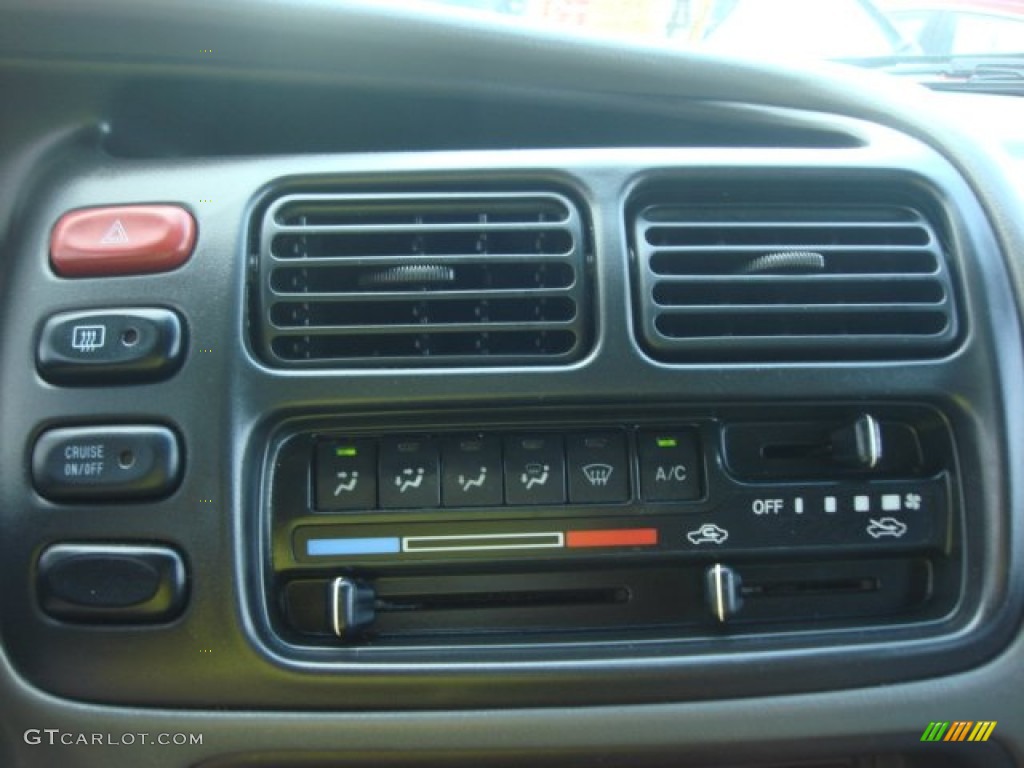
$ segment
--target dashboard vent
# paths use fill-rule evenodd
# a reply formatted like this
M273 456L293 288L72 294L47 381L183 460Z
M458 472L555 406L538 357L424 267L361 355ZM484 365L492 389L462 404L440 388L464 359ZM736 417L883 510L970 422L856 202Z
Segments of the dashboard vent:
M274 202L264 214L260 244L263 351L272 363L289 367L452 366L564 364L585 352L588 324L583 235L579 213L568 199L553 193L515 194L290 195Z
M935 231L920 213L904 206L872 205L764 206L744 203L729 205L653 205L639 210L634 222L633 242L637 258L640 332L652 355L668 361L751 360L880 359L934 355L949 347L958 333L949 268Z

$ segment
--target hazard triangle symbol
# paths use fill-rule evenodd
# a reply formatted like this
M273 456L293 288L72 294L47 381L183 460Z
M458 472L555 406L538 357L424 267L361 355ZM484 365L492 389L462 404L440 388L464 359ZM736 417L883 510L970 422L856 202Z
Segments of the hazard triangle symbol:
M100 241L101 244L121 244L129 242L128 234L119 218L115 220Z

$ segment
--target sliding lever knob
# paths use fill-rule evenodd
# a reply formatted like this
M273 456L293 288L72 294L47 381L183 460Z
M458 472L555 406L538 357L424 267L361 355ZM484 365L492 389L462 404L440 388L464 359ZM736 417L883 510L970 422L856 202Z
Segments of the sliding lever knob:
M854 423L833 432L830 437L832 458L838 463L865 469L873 469L881 462L883 454L881 429L878 421L869 414L861 414Z
M725 623L743 607L742 586L742 579L733 568L716 563L705 571L705 593L707 601L713 613L719 622Z
M362 629L374 622L376 594L372 588L343 577L338 577L331 582L329 593L329 608L333 632L340 638L345 640L350 639Z

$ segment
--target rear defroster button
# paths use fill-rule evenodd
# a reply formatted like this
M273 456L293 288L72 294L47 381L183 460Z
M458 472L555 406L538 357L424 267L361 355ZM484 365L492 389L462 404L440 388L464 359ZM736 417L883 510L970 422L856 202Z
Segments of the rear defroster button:
M156 380L168 377L180 366L184 353L184 338L183 325L177 314L170 310L161 308L117 308L111 309L61 313L50 318L46 323L40 336L36 359L39 372L46 380L63 385L104 385Z

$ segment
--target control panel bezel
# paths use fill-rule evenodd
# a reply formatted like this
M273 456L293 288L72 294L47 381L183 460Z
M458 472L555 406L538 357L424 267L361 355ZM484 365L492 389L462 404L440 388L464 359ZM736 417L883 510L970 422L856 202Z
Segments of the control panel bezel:
M351 651L335 638L301 637L289 626L280 591L296 579L325 579L338 575L366 580L442 575L472 579L499 573L510 574L510 582L551 571L585 574L608 569L678 568L679 578L699 581L701 569L719 561L754 567L783 565L816 569L842 558L882 563L926 561L931 596L908 615L854 616L848 621L767 621L730 630L733 634L770 631L806 633L809 644L822 630L934 625L953 611L960 597L963 542L956 453L951 430L940 412L926 404L870 404L764 407L755 405L712 408L625 408L613 406L550 413L543 410L340 418L304 418L279 424L267 453L262 524L265 605L275 633L292 649L330 646L337 659ZM430 437L442 440L454 435L572 435L619 430L628 440L630 501L621 503L353 510L326 512L316 509L316 446L335 441ZM896 476L837 465L835 478L739 478L728 466L723 441L725 426L779 420L840 425L868 410L884 422L912 425L922 437L922 454L913 472ZM737 504L750 508L758 499L791 499L802 493L808 504L823 505L830 489L839 489L841 520L870 515L854 512L852 489L862 489L879 508L883 496L923 493L927 504L937 504L928 534L905 544L897 538L864 536L841 547L827 537L811 546L790 546L795 510L784 502L767 546L746 543L736 547L687 547L678 534L741 516ZM699 435L700 492L691 499L669 502L645 500L634 437L658 429ZM404 532L425 537L466 537L543 532L549 529L561 535L559 546L410 548ZM570 637L573 643L584 642L598 658L613 643L626 639L692 642L696 639L714 640L703 624L697 632L612 630ZM314 531L321 540L390 539L394 543L387 552L349 552L327 557L308 556L303 550ZM642 534L656 541L627 538L612 545L567 547L569 535ZM484 644L541 646L568 640L549 630L537 640L499 632ZM481 638L453 631L449 644L480 644ZM432 644L409 641L403 646L429 653ZM388 644L378 642L359 653L386 652Z

